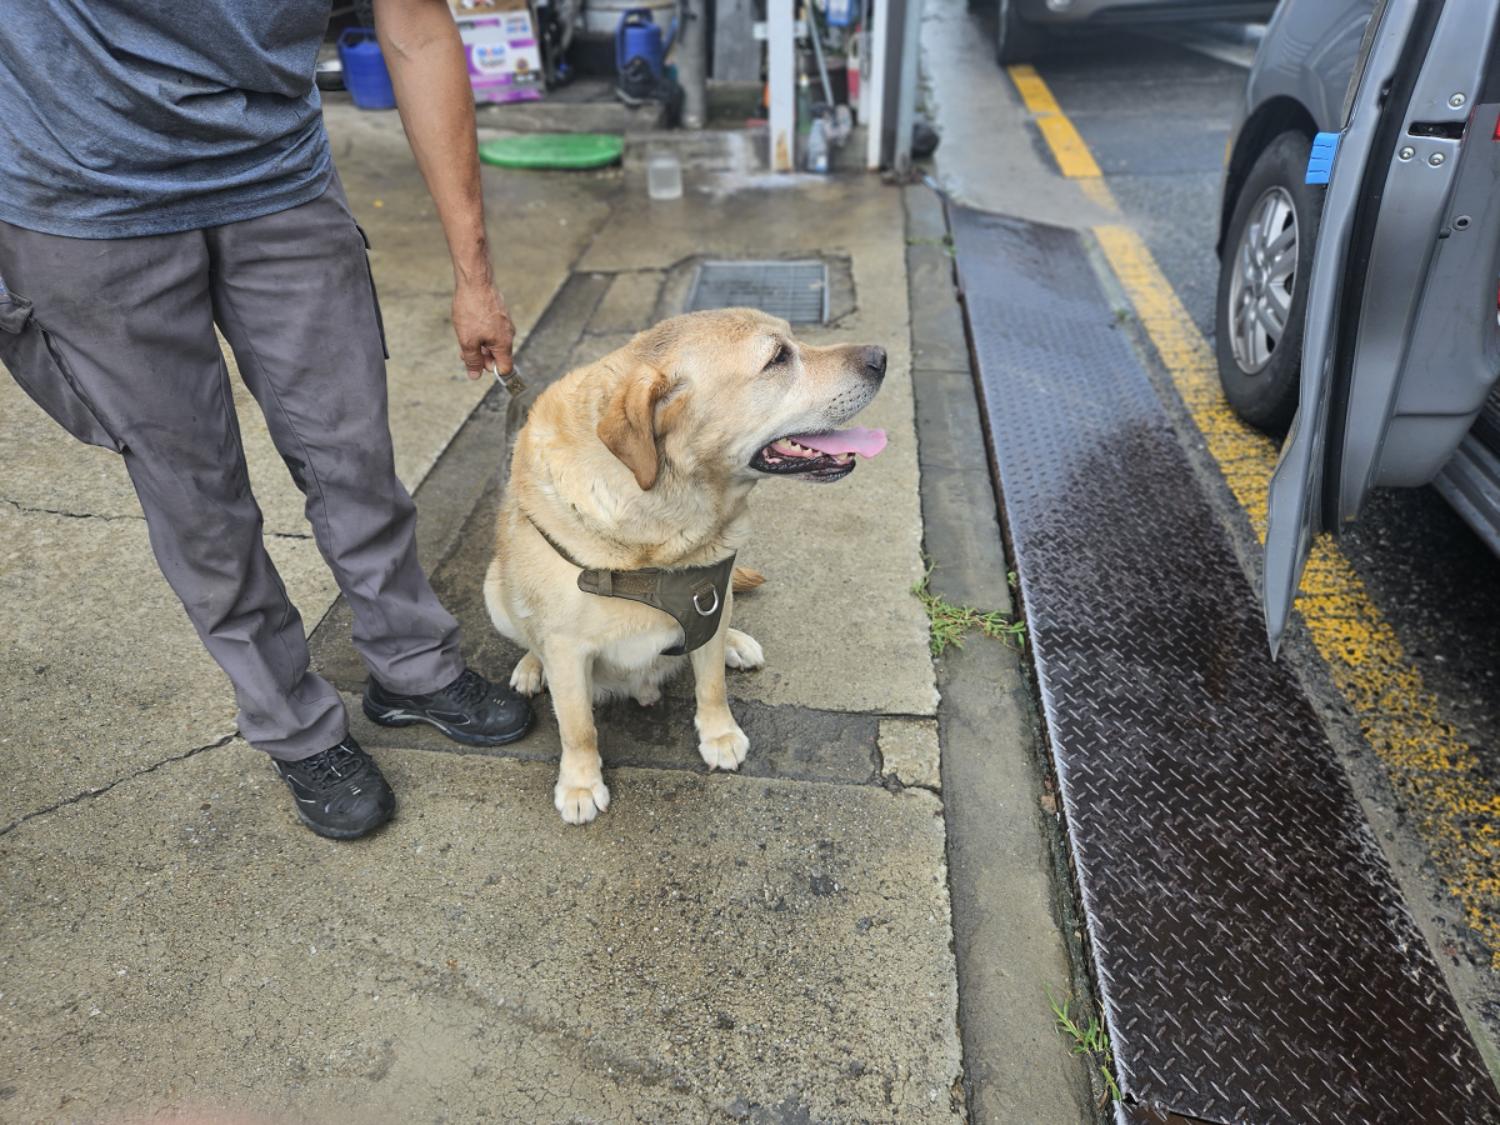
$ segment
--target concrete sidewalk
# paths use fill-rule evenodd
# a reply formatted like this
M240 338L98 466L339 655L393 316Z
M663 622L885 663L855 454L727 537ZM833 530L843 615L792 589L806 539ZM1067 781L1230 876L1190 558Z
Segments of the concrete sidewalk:
M1 380L0 691L10 718L0 746L0 1121L94 1121L129 1114L227 1109L309 1120L866 1121L965 1119L972 1109L964 1069L1004 1074L1008 1100L1038 1122L1079 1119L1078 1074L1050 1030L1042 987L1067 988L1067 964L1052 916L1018 662L980 663L1002 710L944 711L923 608L909 592L924 570L923 493L915 413L904 194L869 177L768 182L735 168L690 170L683 201L651 205L638 170L575 175L485 173L496 264L525 340L524 373L536 385L614 348L647 323L679 310L698 258L824 255L834 269L834 322L806 337L885 345L892 374L862 422L889 430L890 450L834 489L771 480L754 497L756 540L742 560L768 574L767 586L736 604L736 622L765 644L767 668L730 679L733 706L752 743L742 775L706 774L696 753L689 682L680 680L656 709L613 704L598 715L613 804L587 829L563 825L550 803L558 736L545 696L533 734L502 753L472 753L425 732L354 727L395 783L400 816L371 840L334 846L300 829L269 765L234 735L231 695L156 572L128 485L115 459L69 442L10 383ZM480 588L514 412L499 393L462 378L447 321L450 268L396 118L331 105L326 114L350 202L369 232L391 349L392 414L401 476L418 492L424 556L481 672L504 679L519 654L487 625ZM954 841L940 786L940 721L1011 771L992 808L1012 819L1012 839L984 872L1021 872L1007 930L1019 948L999 948L985 919L953 919L946 856ZM309 625L318 666L354 700L364 673L347 641L347 617L252 403L240 414L274 555ZM960 1035L959 962L985 966L1017 983L966 1009L985 1035ZM935 385L961 386L962 354L927 353ZM938 457L922 462L981 489L986 476Z

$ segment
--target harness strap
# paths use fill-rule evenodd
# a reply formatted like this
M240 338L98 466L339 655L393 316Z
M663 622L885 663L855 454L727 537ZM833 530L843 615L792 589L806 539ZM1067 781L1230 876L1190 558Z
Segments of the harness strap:
M580 570L577 582L579 590L598 596L619 598L649 605L670 615L683 630L683 641L662 651L662 655L685 655L704 645L716 634L727 599L736 557L733 553L723 560L703 566L668 569L655 567L626 570L586 567L575 559L528 514L522 511L531 524L560 557Z

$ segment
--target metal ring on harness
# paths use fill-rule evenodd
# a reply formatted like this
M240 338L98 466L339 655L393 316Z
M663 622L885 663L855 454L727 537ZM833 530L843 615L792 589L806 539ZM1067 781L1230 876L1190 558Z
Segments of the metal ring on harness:
M720 603L717 587L704 591L699 591L692 596L692 604L697 613L703 617L709 617L718 611ZM700 598L706 593L712 595L712 603L707 609L700 604Z

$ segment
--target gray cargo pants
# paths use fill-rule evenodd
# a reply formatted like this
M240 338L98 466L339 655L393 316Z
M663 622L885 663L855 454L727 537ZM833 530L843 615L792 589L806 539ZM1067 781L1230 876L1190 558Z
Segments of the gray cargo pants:
M78 438L121 453L144 512L155 557L209 651L235 685L241 735L278 759L296 760L334 746L348 730L344 704L333 686L311 670L303 625L262 542L262 514L250 488L227 370L213 329L217 323L299 489L319 548L353 609L355 644L371 674L392 690L417 693L440 689L463 671L457 624L436 599L416 558L414 504L395 474L387 409L383 333L363 238L336 178L320 199L284 212L215 228L152 237L100 240L61 237L0 225L0 359L34 399Z

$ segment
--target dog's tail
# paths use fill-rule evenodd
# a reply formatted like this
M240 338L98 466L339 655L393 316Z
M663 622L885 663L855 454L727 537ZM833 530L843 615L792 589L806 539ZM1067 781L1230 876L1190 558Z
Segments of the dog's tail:
M761 586L766 580L764 575L758 571L747 567L737 566L733 569L732 582L732 591L737 594L748 592Z

